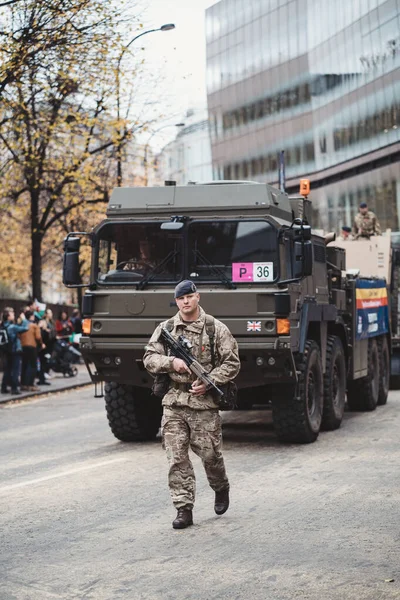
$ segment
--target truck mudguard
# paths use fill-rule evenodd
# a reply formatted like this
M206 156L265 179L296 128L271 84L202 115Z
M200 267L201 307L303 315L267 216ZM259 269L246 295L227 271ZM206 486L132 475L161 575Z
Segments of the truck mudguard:
M331 322L335 322L337 318L337 307L329 304L319 305L312 301L306 301L303 305L301 311L300 329L299 348L299 352L303 354L308 335L308 331L310 322L325 323L329 321Z

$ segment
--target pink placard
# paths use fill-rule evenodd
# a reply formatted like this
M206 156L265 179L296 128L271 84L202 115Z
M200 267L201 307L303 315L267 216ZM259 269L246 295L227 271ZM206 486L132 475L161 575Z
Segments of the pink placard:
M232 282L240 282L253 281L253 263L232 263Z

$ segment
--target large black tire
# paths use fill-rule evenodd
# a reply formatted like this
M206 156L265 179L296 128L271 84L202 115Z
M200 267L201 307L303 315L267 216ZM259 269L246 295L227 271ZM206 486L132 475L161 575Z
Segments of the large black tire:
M297 391L293 394L286 394L280 397L274 396L272 403L274 428L280 441L296 443L312 443L317 439L321 426L323 406L323 379L322 364L319 347L315 341L307 340L303 354L298 356L296 363L298 374Z
M400 268L396 263L392 267L392 274L391 289L390 300L391 322L392 334L395 338L398 336L399 320L399 308L400 272ZM396 252L400 252L400 250L396 250Z
M107 416L110 428L115 437L120 440L126 442L150 440L155 438L160 426L162 413L161 402L155 397L151 395L151 390L140 388L125 384L121 384L114 382L110 382L105 384L105 400Z
M347 401L349 409L353 411L371 411L375 410L378 403L380 379L380 364L377 340L373 337L368 344L368 376L349 382L347 393Z
M396 344L392 346L392 351L390 369L391 374L390 377L390 389L395 390L400 389L400 347ZM393 344L393 337L392 342Z
M340 338L335 336L328 336L327 344L326 365L326 370L324 376L324 404L321 428L328 431L334 430L339 428L343 418L346 396L346 365L343 347Z
M389 391L390 377L390 365L391 361L388 342L386 336L382 336L378 339L379 365L380 372L379 383L379 388L378 405L386 405Z

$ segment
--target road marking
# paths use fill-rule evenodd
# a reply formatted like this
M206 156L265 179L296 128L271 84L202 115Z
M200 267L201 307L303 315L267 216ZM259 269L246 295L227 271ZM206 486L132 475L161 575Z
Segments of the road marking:
M7 492L24 487L37 484L54 479L75 474L86 471L96 468L128 460L127 457L121 457L112 459L94 464L79 467L58 473L37 478L32 480L24 481L6 486L0 489L0 495Z

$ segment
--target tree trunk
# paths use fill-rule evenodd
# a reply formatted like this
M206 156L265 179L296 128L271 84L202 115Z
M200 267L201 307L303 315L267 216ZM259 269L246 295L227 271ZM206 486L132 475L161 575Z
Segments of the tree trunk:
M32 232L32 244L31 249L32 263L32 267L31 271L32 275L32 294L33 298L39 300L37 301L42 301L42 284L41 280L42 270L42 262L41 251L42 235L38 232Z
M31 186L31 254L32 264L31 268L32 280L32 293L33 299L37 299L38 301L42 301L42 284L41 280L42 272L42 267L41 246L43 235L39 228L39 193L35 183L35 178L33 177L30 182Z

